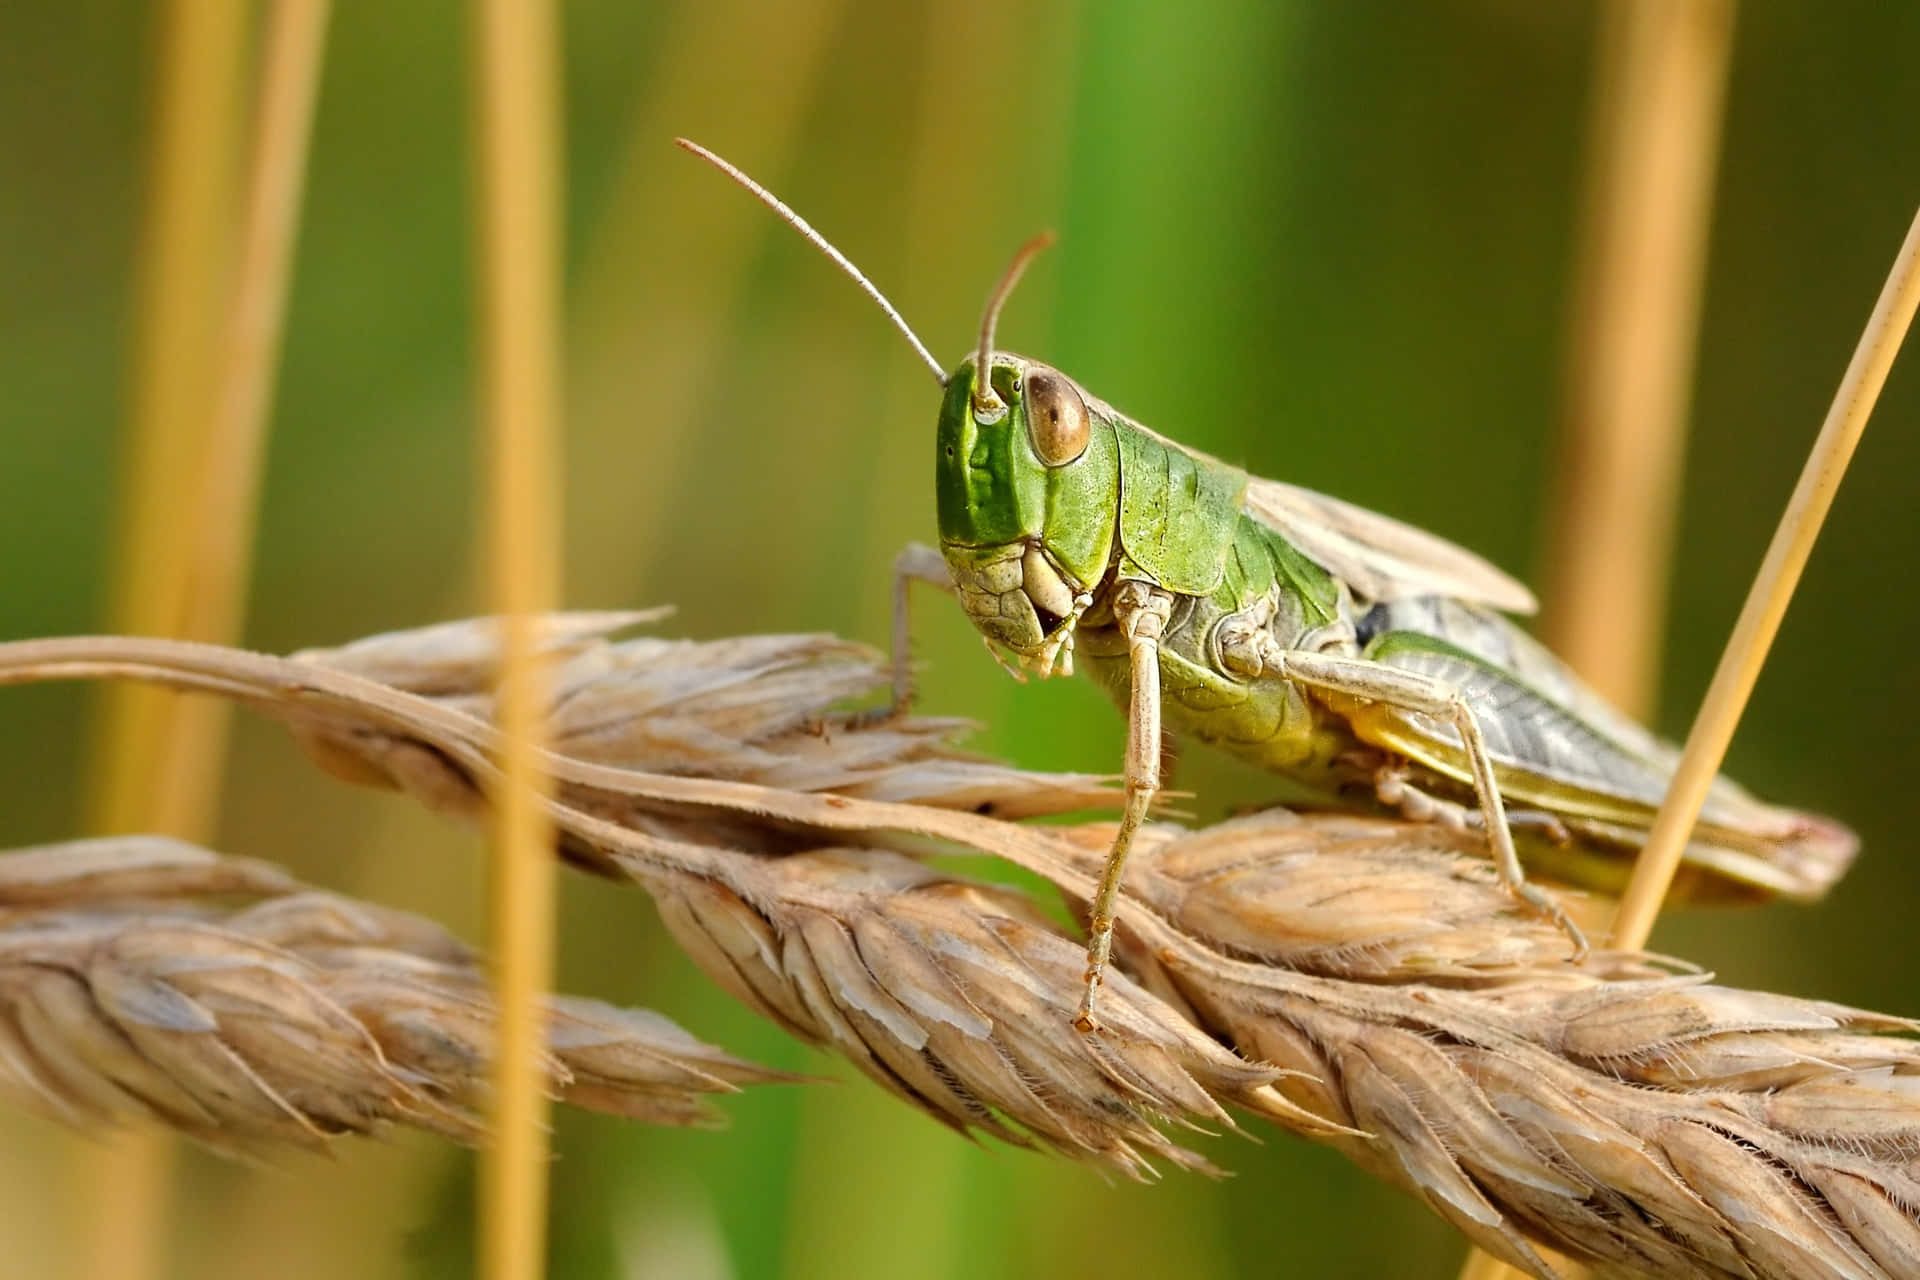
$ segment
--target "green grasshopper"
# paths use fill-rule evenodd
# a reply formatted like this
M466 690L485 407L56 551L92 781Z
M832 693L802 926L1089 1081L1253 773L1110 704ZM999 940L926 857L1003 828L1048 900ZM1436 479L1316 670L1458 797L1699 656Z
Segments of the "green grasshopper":
M896 563L893 712L910 700L906 584L920 578L952 590L996 657L1014 673L1070 674L1077 653L1128 715L1124 810L1090 908L1087 983L1075 1026L1092 1031L1127 852L1158 791L1163 725L1306 784L1325 806L1377 810L1484 831L1501 882L1519 901L1567 931L1577 959L1586 941L1551 896L1524 878L1521 857L1552 878L1617 892L1669 785L1678 753L1589 690L1561 661L1501 615L1534 610L1528 589L1475 555L1412 527L1318 493L1252 475L1146 429L1045 364L993 348L998 313L1045 236L1022 247L989 298L976 349L949 376L877 288L802 218L740 170L695 143L679 140L757 196L844 270L905 336L945 389L935 441L940 552L913 546ZM1688 846L1678 894L1698 900L1819 896L1848 866L1856 838L1832 820L1762 804L1725 778L1718 779Z

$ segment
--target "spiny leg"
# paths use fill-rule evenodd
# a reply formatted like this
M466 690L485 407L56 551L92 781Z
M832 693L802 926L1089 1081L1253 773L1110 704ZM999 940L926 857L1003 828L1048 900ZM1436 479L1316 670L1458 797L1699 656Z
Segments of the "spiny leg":
M862 724L876 724L907 714L913 698L910 611L910 585L915 581L925 582L952 595L954 589L950 571L944 559L936 549L920 543L908 543L897 556L893 572L892 609L891 694L887 705L861 713L856 722Z
M1460 805L1432 796L1409 781L1405 765L1399 762L1377 768L1373 779L1376 799L1383 805L1394 810L1409 820L1443 826L1464 833L1471 826L1469 811Z
M1492 855L1500 878L1509 892L1565 931L1574 945L1574 960L1584 959L1589 948L1584 935L1550 894L1525 880L1479 722L1466 698L1451 684L1426 675L1359 659L1286 650L1277 656L1283 677L1341 694L1397 706L1419 714L1451 720L1459 734L1471 770Z
M1084 996L1073 1023L1081 1032L1092 1032L1100 1026L1092 1005L1110 956L1118 895L1131 843L1150 807L1160 781L1161 718L1158 643L1171 613L1172 596L1146 582L1128 580L1117 584L1113 600L1114 619L1128 643L1131 688L1128 721L1128 740L1124 771L1125 801L1122 819L1111 846L1090 910L1088 957Z
M1409 778L1406 764L1401 762L1380 766L1374 773L1375 796L1381 804L1414 821L1433 823L1464 832L1484 829L1484 814L1435 796L1416 785ZM1566 846L1573 837L1564 822L1552 814L1538 810L1509 810L1505 816L1510 830L1530 829L1557 845Z

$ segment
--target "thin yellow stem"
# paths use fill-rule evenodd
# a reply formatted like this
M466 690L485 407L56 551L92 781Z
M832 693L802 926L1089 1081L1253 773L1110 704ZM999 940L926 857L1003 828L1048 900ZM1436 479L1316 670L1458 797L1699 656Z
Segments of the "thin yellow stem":
M1614 932L1614 944L1628 948L1644 945L1691 831L1831 503L1920 301L1920 217L1917 213L1848 367L1740 615L1686 743L1673 783L1651 830L1621 904Z
M492 593L505 628L498 715L505 735L502 785L496 801L491 915L500 1029L493 1076L495 1142L483 1162L479 1227L483 1274L498 1280L529 1280L543 1273L547 1203L548 1101L540 1060L544 1037L539 998L551 984L555 878L544 799L551 785L536 763L544 735L545 686L535 662L535 614L550 609L557 597L558 563L554 492L558 352L556 28L552 8L541 0L479 0L474 112L478 145L482 400L489 420Z
M219 643L237 643L243 626L264 451L277 372L330 0L277 0L268 10L232 301L217 351L211 427L203 443L193 501L180 511L188 540L185 591L174 634ZM205 833L213 817L232 709L212 700L182 703L155 781L163 829Z
M178 631L192 552L180 515L181 495L192 492L204 446L219 284L226 278L225 244L232 191L235 107L240 97L246 30L244 6L177 1L161 11L151 168L139 263L137 329L108 628L127 633L166 634ZM161 1274L167 1265L166 1231L174 1149L170 1137L156 1131L134 1133L110 1147L77 1147L70 1169L70 1203L85 1229L73 1231L72 1274L140 1279ZM183 824L205 813L171 804L159 773L173 746L182 704L174 695L122 686L104 692L93 728L86 826L95 831L157 830L197 839L205 834Z
M240 6L195 4L184 0L167 10L163 32L151 184L139 260L141 274L128 435L125 448L109 628L131 633L172 634L178 631L187 590L191 542L183 515L204 453L221 282L225 281L233 164L232 125L241 77L245 30ZM124 696L117 689L105 699L95 737L89 813L95 830L151 827L159 759L168 751L164 699Z
M1459 1280L1500 1280L1520 1274L1505 1263L1491 1255L1476 1249L1471 1250L1459 1274Z

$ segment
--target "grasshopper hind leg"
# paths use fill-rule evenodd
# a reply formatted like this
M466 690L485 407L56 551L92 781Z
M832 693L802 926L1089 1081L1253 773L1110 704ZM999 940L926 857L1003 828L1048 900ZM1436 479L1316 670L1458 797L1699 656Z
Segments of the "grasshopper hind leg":
M1364 659L1321 653L1282 651L1272 656L1283 677L1339 695L1390 705L1453 724L1468 764L1490 850L1501 881L1509 893L1565 932L1573 945L1573 960L1583 960L1590 949L1583 933L1549 892L1525 880L1481 725L1468 699L1453 684L1429 675Z

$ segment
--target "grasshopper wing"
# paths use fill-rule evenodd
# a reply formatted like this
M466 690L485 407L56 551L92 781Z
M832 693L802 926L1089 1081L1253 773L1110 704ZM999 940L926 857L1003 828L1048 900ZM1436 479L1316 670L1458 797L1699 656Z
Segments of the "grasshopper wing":
M1479 715L1500 790L1509 803L1558 817L1575 832L1574 848L1536 850L1560 877L1612 890L1643 841L1672 778L1675 752L1617 714L1591 715L1599 699L1581 689L1582 698L1556 697L1479 656L1438 638L1405 631L1381 634L1367 647L1367 659L1441 679L1461 691ZM1689 895L1705 899L1777 894L1806 901L1820 897L1845 870L1858 846L1852 833L1827 819L1762 803L1723 776L1715 780L1684 858L1707 880ZM1454 727L1384 703L1342 708L1357 735L1451 780L1454 799L1472 800L1472 775ZM1614 867L1579 866L1583 853L1598 853Z
M1250 476L1243 501L1245 511L1281 535L1311 559L1347 583L1355 596L1373 604L1420 596L1444 596L1520 614L1532 614L1538 606L1530 590L1473 553L1409 525L1325 495L1281 482Z

